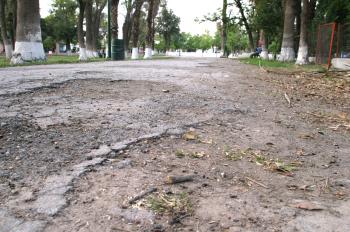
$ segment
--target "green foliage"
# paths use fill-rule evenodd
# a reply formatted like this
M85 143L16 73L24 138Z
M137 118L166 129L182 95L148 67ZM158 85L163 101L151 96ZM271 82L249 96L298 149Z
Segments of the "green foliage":
M258 58L249 58L247 59L241 59L242 62L248 64L250 64L263 67L276 68L291 68L296 65L293 63L295 62L282 62L275 60L265 60Z
M179 28L180 22L180 18L174 14L174 13L171 9L169 10L166 5L167 4L163 4L161 12L159 17L157 17L156 31L164 38L164 50L168 50L171 46L171 44L178 35L179 37L180 31L180 26Z
M44 47L45 51L48 51L52 50L51 51L55 49L55 41L53 37L51 36L47 36L43 42Z
M269 46L269 51L273 53L274 55L275 57L280 50L282 48L280 47L280 43L279 43L276 41L272 41L272 42Z
M257 28L259 29L263 29L268 37L274 37L280 35L282 35L283 31L283 14L282 1L280 0L258 0L260 1L256 1L256 13L253 20L254 20Z
M56 42L65 41L67 44L73 42L76 38L76 29L77 31L76 24L77 20L76 19L76 13L77 5L76 1L72 0L55 0L52 5L52 9L49 16L42 20L42 24L43 38L45 42L47 36L54 38Z
M232 23L229 25L228 34L227 45L229 50L231 50L231 52L246 50L249 46L248 37L238 26L239 25L233 24Z
M350 1L342 0L321 0L317 1L319 2L316 9L315 21L318 23L326 23L333 22L344 23L348 23L350 20Z

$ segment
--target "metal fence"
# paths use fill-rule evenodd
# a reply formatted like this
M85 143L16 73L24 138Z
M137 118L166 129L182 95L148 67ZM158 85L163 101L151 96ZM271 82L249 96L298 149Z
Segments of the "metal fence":
M350 58L350 23L346 24L330 23L319 25L317 36L316 57L316 64L327 64L330 68L332 58Z

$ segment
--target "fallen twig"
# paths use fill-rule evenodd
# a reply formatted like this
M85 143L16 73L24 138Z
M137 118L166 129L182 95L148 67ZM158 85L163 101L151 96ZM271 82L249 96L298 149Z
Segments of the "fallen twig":
M190 175L188 176L168 176L165 182L167 183L165 184L174 184L186 182L193 181L193 180L195 176L194 175Z
M128 201L128 202L130 205L135 203L137 201L152 193L157 191L158 189L154 187L136 196Z
M251 178L247 177L246 178L246 179L258 185L267 189L269 189L269 187Z
M288 95L286 94L288 93L284 93L284 96L286 100L288 103L289 107L291 107L291 101Z

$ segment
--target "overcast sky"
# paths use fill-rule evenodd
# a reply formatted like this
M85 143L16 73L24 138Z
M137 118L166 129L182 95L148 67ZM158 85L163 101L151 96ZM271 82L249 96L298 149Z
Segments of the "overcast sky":
M181 18L181 23L180 27L182 32L188 32L194 34L203 34L207 30L212 34L214 34L216 30L216 23L201 23L201 24L194 22L195 18L200 18L207 13L216 11L217 9L221 7L221 0L168 0L168 7L173 10L175 14ZM41 16L42 17L48 16L50 7L52 0L40 0ZM123 20L120 20L122 24Z

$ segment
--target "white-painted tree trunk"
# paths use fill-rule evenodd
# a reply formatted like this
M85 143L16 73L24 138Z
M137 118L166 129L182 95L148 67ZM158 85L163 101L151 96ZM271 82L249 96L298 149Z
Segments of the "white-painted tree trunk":
M96 52L92 50L88 50L87 48L86 53L88 59L99 57L98 56L97 52Z
M139 59L139 53L138 48L133 48L132 50L132 54L131 58L132 60Z
M84 61L88 60L88 58L86 52L86 48L80 48L79 55L79 59L80 61Z
M46 60L46 58L42 42L25 42L19 41L15 43L15 50L12 57L11 62L13 64L21 64L27 61L42 61Z
M282 47L281 52L279 57L279 61L285 62L285 61L289 62L287 61L294 61L295 59L295 53L294 48L286 47Z
M260 53L260 57L265 60L268 60L269 59L268 52L266 49L264 50Z
M11 59L13 54L13 48L12 44L7 44L3 45L5 46L5 53L6 59Z
M153 48L146 48L145 51L144 59L152 59L152 54L153 56L152 49Z
M306 46L302 47L299 47L297 60L296 63L298 65L304 65L308 63L308 47L304 47Z

